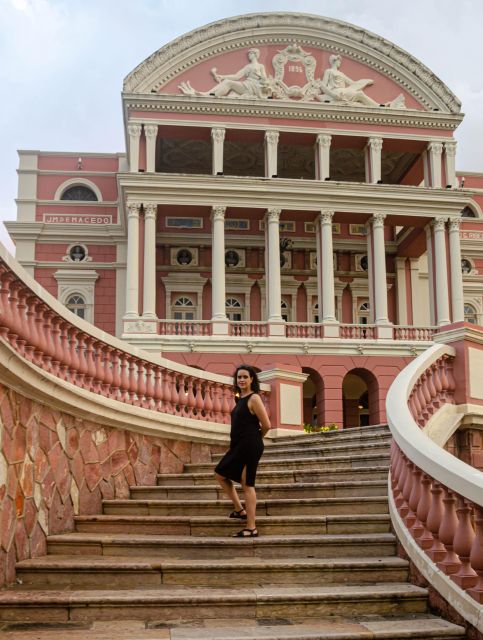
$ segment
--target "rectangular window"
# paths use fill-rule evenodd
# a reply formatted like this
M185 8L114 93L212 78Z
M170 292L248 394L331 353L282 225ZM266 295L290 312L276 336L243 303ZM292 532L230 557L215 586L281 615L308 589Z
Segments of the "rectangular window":
M193 217L168 217L168 215L165 219L165 223L167 228L187 229L203 229L203 218Z
M316 230L314 222L306 222L305 221L304 226L305 233L315 233ZM332 232L334 235L342 233L341 232L341 227L340 223L332 223Z
M247 219L225 219L225 230L250 230L250 221Z
M355 235L364 236L365 234L365 225L363 224L350 224L349 227L349 231L350 235Z
M279 225L280 232L295 232L296 228L295 225L295 221L281 221L280 220ZM265 221L260 219L259 224L259 230L264 232L265 228Z

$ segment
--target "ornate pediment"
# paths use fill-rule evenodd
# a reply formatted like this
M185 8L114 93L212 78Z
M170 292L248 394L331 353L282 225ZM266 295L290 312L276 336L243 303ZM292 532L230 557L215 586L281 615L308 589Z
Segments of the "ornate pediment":
M460 113L461 104L454 94L426 67L407 52L377 35L350 24L319 16L292 13L268 13L246 15L219 21L195 30L175 40L157 51L125 78L124 92L143 94L180 94L178 86L185 82L185 94L198 95L217 88L223 80L222 76L236 76L247 64L247 51L260 49L263 55L260 63L265 67L266 83L256 79L256 70L249 77L241 76L237 81L246 83L252 93L232 91L230 96L247 97L258 100L279 99L286 101L330 102L334 104L364 104L363 93L377 103L402 108L401 93L404 97L408 108L454 114ZM330 67L327 57L340 56L340 72L352 80L352 85L341 87L334 93L330 82L323 82L323 75ZM383 90L384 80L392 84L392 92ZM317 60L313 69L311 57Z

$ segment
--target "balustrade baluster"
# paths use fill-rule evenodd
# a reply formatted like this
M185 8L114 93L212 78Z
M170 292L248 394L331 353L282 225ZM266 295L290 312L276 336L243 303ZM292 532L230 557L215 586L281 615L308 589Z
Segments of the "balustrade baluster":
M422 393L424 400L424 408L422 413L425 423L431 415L431 411L432 399L431 394L430 394L427 382L427 372L424 372L421 376L421 387Z
M136 406L140 406L144 407L146 402L146 397L147 383L145 373L145 362L140 359L136 359L135 365L135 393L136 397L134 403Z
M430 412L432 415L436 408L435 401L437 394L434 382L434 372L432 367L429 367L426 372L427 382L427 387L430 397Z
M128 402L134 406L136 400L137 382L137 359L132 356L128 356L128 372L129 376L128 391Z
M17 309L18 331L17 344L19 355L22 357L26 357L26 347L28 336L28 319L26 315L27 306L26 303L26 299L30 291L20 284L17 294Z
M28 325L28 343L26 347L26 358L35 364L35 351L38 347L38 341L37 328L35 320L35 306L37 302L37 298L33 296L29 295L26 300L27 306L26 316ZM1 328L0 333L1 335Z
M406 479L408 473L407 458L401 450L402 465L401 463L401 471L399 475L398 486L399 494L398 503L398 508L401 518L405 517L407 513L409 508L405 499L403 491L405 485Z
M426 400L422 388L422 381L420 377L416 384L416 392L421 409L418 415L418 419L417 421L420 426L424 426L425 422L424 417L426 406Z
M449 402L453 402L454 393L456 385L453 374L453 359L448 356L443 356L446 363L446 371L448 383L448 387L447 389Z
M10 309L10 326L7 335L8 340L13 349L17 351L19 350L19 346L17 342L20 334L20 322L18 306L18 294L21 284L17 281L12 280L9 284L8 304Z
M441 379L439 373L439 366L437 362L432 364L431 368L432 372L432 378L434 383L435 391L435 398L433 402L434 406L438 409L441 404L441 398L442 388Z
M483 507L479 505L473 504L474 511L475 533L470 555L470 565L477 575L477 581L475 585L468 590L468 594L478 602L478 603L483 604Z
M446 373L446 362L443 356L438 361L439 367L439 371L442 389L442 398L445 402L448 397L448 390L449 384L448 379Z
M177 380L177 373L173 371L170 375L171 379L171 398L172 412L175 414L179 414L179 397L177 385L178 381Z
M76 383L80 369L80 357L79 353L80 349L78 345L78 336L79 332L77 328L69 325L67 332L69 348L70 348L70 366L68 372L68 379L71 383L76 384Z
M78 331L77 333L78 355L79 360L78 375L78 382L80 386L85 389L89 389L89 384L87 378L88 373L87 354L86 334L82 332Z
M68 338L68 328L69 326L67 322L61 320L59 324L60 335L59 336L59 341L60 345L59 352L61 354L60 359L59 377L62 379L67 381L69 378L69 369L71 362L70 352Z
M185 416L186 412L185 408L186 408L188 397L187 399L186 378L182 373L178 377L178 399L179 411L180 415Z
M210 421L213 416L213 402L212 397L213 383L206 381L203 387L204 399L204 403L203 408L205 416L204 417L206 421Z
M129 354L120 351L120 399L124 402L128 402L129 392Z
M193 390L195 394L195 405L196 417L199 419L205 419L206 421L206 416L203 416L204 403L203 394L203 384L201 378L196 378L195 382L195 386Z
M453 547L455 536L458 525L458 520L455 506L456 500L453 492L445 486L443 498L444 509L443 518L439 530L439 538L444 545L446 550L445 557L437 562L438 567L447 574L455 573L461 566L459 559L455 553Z
M414 481L413 474L414 464L408 459L406 464L407 468L405 483L403 489L403 496L405 500L407 510L404 518L407 528L411 529L415 521L416 517L413 511L410 506L409 501L410 499Z
M226 424L230 424L231 420L230 411L230 398L232 397L233 393L231 386L223 385L222 388L222 404L223 422Z
M144 407L150 409L154 408L154 375L153 368L154 370L154 365L148 362L145 362L145 373L146 387L144 397L145 395Z
M432 480L427 474L422 473L421 482L421 494L416 513L417 518L421 524L423 529L421 535L419 535L416 541L421 548L425 550L431 548L433 542L433 538L428 528L427 522L431 503L431 493L430 489Z
M52 360L52 374L56 376L59 374L61 361L62 359L60 333L60 326L61 318L52 314L51 321L51 334L54 352Z
M411 527L411 532L414 538L417 539L423 534L424 528L417 516L417 511L421 497L421 477L422 471L415 465L412 466L412 488L408 503L411 511L414 515L414 521Z
M174 408L171 402L171 374L167 369L163 369L163 392L164 402L163 411L169 414L174 414L175 412Z
M430 492L432 496L432 498L427 520L427 527L433 537L433 543L429 549L426 552L431 559L436 562L444 558L446 554L445 548L439 538L439 531L441 523L443 519L444 510L444 506L442 501L443 489L441 484L433 480Z
M221 393L221 387L219 383L214 383L213 387L213 415L214 421L218 423L223 422L222 407L222 403L220 395Z
M154 367L154 391L153 395L154 399L154 409L157 411L162 411L163 401L163 394L162 373L162 368L156 365Z
M103 377L102 381L101 390L102 395L109 397L113 397L113 390L112 386L114 377L113 372L113 356L115 349L108 345L104 344L101 348L102 352L102 373Z
M94 339L93 344L93 359L95 366L95 370L93 387L93 391L98 394L100 394L102 390L102 385L104 381L104 343L103 343Z
M189 376L187 381L188 386L187 401L188 417L193 418L195 413L196 415L196 405L195 398L193 390L193 384L194 382L193 377Z
M43 319L43 333L45 342L45 346L43 356L43 368L48 371L52 371L52 362L55 352L55 347L52 338L52 322L51 322L53 314L51 310L45 305L43 305L42 315Z
M457 501L456 510L458 520L458 524L453 542L453 549L459 558L461 565L458 570L450 576L453 581L465 590L475 585L477 581L477 575L470 565L470 555L475 536L475 532L471 523L471 507L462 496L457 494L456 501Z
M95 341L95 339L87 334L85 334L86 352L85 351L87 366L87 373L86 380L89 390L94 391L96 372L96 364L93 345Z
M111 389L111 395L114 399L118 399L120 393L121 381L120 358L120 353L118 349L114 349L112 354L111 361L112 380Z
M10 321L10 307L8 297L9 299L9 283L12 279L12 275L2 267L0 274L0 337L7 341L8 341L8 336Z

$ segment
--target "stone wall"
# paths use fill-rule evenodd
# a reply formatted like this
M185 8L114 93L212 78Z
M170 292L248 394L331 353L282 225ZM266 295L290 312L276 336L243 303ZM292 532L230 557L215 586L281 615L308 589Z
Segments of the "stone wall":
M210 461L212 451L221 451L222 447L143 435L126 430L116 429L49 408L22 396L0 383L0 587L15 581L15 562L46 554L46 536L74 530L74 515L97 514L102 512L102 499L129 498L129 486L155 484L157 472L176 473L182 471L184 463Z

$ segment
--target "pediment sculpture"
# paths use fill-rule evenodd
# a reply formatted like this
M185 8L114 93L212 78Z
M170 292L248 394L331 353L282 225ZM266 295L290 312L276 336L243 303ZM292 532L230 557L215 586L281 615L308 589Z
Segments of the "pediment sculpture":
M291 44L276 54L272 60L276 76L268 76L264 65L259 62L260 50L252 47L247 53L249 63L233 74L220 75L215 67L210 70L216 84L207 91L199 91L193 88L189 81L182 82L178 87L184 95L199 96L232 97L247 99L274 99L308 101L315 100L326 103L342 105L367 106L382 106L365 93L365 89L375 83L372 79L353 80L340 70L342 59L340 55L334 54L329 57L329 68L325 70L321 79L315 78L316 58L296 44ZM286 83L288 64L288 70L303 71L305 83L301 84L290 84ZM403 94L399 94L396 98L382 105L399 109L406 108Z

